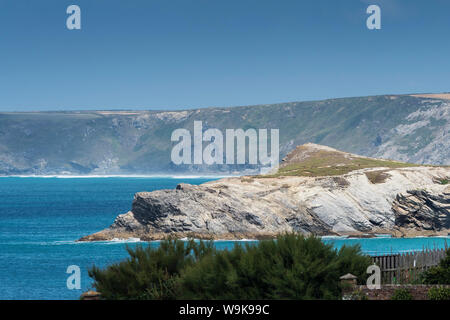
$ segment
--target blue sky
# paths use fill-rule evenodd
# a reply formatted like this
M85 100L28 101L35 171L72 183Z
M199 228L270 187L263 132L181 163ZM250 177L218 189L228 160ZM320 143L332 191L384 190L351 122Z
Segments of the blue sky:
M99 109L178 109L217 106L234 106L392 93L439 92L450 91L450 2L446 0L419 1L409 0L368 1L364 0L219 0L86 0L27 0L0 0L0 111ZM369 4L379 4L382 11L382 29L373 31L366 29L366 9ZM80 5L82 12L82 29L69 31L66 27L66 8L71 4Z

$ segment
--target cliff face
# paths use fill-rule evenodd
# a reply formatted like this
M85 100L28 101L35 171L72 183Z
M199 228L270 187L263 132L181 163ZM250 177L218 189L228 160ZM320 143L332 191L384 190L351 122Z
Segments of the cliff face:
M450 175L450 169L442 167L409 167L405 168L367 168L353 171L339 176L246 177L222 179L197 186L181 184L174 190L164 190L136 193L133 203L132 210L119 216L109 228L81 239L87 241L134 237L144 240L162 239L171 236L182 238L187 237L214 239L234 239L271 237L286 231L294 231L306 234L327 235L360 235L368 233L390 233L396 236L424 234L447 234L450 228L449 218L450 206L450 186L444 184Z
M405 194L398 194L393 204L393 209L395 216L395 224L404 228L433 231L450 229L450 185L441 194L433 194L424 190L413 190L409 191Z
M170 142L173 130L184 128L193 133L193 121L203 121L204 129L217 128L223 132L227 129L249 128L262 129L280 129L280 157L284 157L293 147L310 141L367 156L373 156L417 163L440 164L450 164L450 103L447 96L427 96L385 95L383 96L335 99L309 102L298 102L230 108L212 108L176 111L101 111L0 113L0 175L24 175L79 174L85 175L106 174L151 174L162 173L171 174L196 173L225 174L229 173L248 174L260 171L250 165L199 165L187 164L175 166L171 161L171 151L175 143Z

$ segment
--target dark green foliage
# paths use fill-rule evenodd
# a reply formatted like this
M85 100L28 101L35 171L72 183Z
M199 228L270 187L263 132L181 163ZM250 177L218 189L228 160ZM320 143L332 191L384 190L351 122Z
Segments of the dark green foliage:
M129 250L131 258L117 265L113 265L104 270L94 269L89 273L95 280L95 287L107 299L125 298L130 299L171 299L175 298L188 299L336 299L340 297L341 291L339 277L349 272L358 276L362 282L367 268L370 264L370 258L362 255L359 247L344 247L338 251L323 243L319 238L311 237L306 238L300 235L286 234L274 240L261 241L256 245L243 246L236 244L232 250L216 250L209 245L191 242L184 246L182 241L162 242L159 249L139 248L135 251Z
M185 298L216 299L335 299L339 297L341 292L339 277L344 274L350 272L357 275L362 279L370 262L370 258L362 256L359 247L345 247L338 251L334 250L331 245L326 245L318 238L313 237L305 238L300 235L289 234L278 237L276 241L264 241L256 246L246 246L245 250L237 246L234 250L219 252L202 260L198 264L188 267L182 279Z
M434 287L436 288L431 288L428 292L428 298L431 300L450 300L450 288L438 287Z
M357 280L359 284L365 284L367 279L367 267L373 263L370 257L362 254L359 244L354 246L344 246L339 250L337 259L339 272L341 276L347 273L350 273L357 276Z
M446 257L442 260L441 260L439 265L431 268L423 273L422 277L425 284L450 284L450 249L448 249L446 253Z
M411 294L408 290L403 288L400 288L395 290L391 298L391 300L413 300L413 298Z
M203 257L215 251L212 242L204 242L197 244L192 241L186 243L176 240L161 241L161 245L157 249L139 246L134 249L127 248L130 257L124 261L110 266L103 270L94 266L89 272L89 276L95 280L94 286L96 290L102 293L102 297L106 299L172 299L176 298L178 289L177 282L181 270Z
M368 300L368 298L366 294L363 291L359 290L355 290L346 298L349 300Z

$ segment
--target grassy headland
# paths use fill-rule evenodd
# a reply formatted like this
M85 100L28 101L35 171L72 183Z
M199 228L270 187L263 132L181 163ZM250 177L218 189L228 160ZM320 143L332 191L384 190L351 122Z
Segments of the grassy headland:
M416 167L420 165L403 162L364 157L332 149L327 147L311 144L306 144L298 147L287 156L276 172L268 175L258 176L272 178L283 176L306 176L310 177L327 176L332 176L345 174L355 170L370 168L388 168L393 169L397 168Z

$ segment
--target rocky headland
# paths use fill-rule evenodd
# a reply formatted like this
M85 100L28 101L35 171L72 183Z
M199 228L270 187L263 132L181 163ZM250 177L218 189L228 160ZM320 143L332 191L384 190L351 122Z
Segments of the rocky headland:
M422 166L399 162L364 157L313 144L304 144L288 154L275 173L266 175L227 178L198 185L180 184L173 190L161 190L150 192L140 192L135 195L131 211L118 216L109 228L79 239L83 241L90 241L133 238L144 240L157 240L172 237L181 238L190 237L204 239L255 239L270 238L284 232L299 232L303 234L369 236L381 233L398 237L407 236L447 235L450 230L450 167Z

